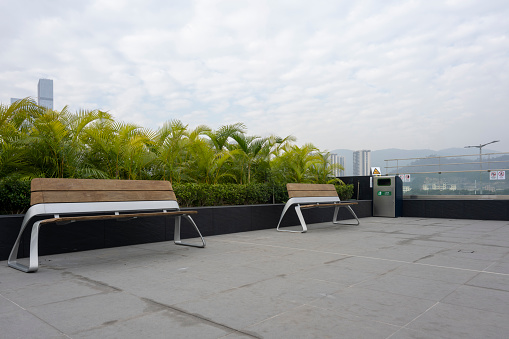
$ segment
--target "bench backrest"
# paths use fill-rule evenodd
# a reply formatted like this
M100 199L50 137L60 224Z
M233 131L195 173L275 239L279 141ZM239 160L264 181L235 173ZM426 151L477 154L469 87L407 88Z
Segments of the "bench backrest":
M332 184L307 184L291 183L287 183L287 189L289 198L310 197L338 197L338 195L335 186Z
M108 202L131 201L153 201L176 200L176 197L174 193L170 182L166 181L138 180L120 180L98 179L75 179L53 178L37 178L32 180L31 185L31 205L43 203L65 203L88 202Z

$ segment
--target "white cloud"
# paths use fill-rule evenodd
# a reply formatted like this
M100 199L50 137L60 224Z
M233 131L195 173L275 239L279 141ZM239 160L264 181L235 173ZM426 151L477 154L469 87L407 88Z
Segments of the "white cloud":
M226 123L245 122L251 135L295 135L300 143L311 142L322 148L376 149L393 147L438 149L480 143L494 138L503 140L493 147L507 151L509 140L504 140L508 121L509 55L509 4L503 0L430 2L421 0L409 1L263 1L145 1L106 1L84 2L20 0L0 3L0 44L4 47L0 57L0 101L8 103L10 97L36 96L37 78L46 76L55 80L55 103L58 109L67 104L73 109L107 109L120 119L156 129L166 120L178 118L192 126L207 124L214 128Z

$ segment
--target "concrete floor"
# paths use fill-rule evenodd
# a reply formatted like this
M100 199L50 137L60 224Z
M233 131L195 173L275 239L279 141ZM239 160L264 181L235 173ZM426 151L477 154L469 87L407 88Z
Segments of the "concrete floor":
M0 338L331 338L509 338L509 222L410 218L362 218L360 226L339 226L326 223L311 225L307 234L285 233L265 230L208 237L206 249L177 246L171 242L157 243L41 257L38 273L26 274L8 267L6 261L0 262Z

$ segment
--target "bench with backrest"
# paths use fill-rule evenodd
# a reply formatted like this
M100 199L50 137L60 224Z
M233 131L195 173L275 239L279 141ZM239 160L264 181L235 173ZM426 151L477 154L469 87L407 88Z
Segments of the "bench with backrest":
M333 184L308 184L288 183L287 188L289 199L285 205L279 220L277 227L277 231L296 232L305 233L307 230L307 226L302 213L301 209L331 207L335 207L332 223L339 224L337 220L338 213L340 208L344 207L348 209L359 225L359 220L350 205L358 204L355 202L343 202L341 201ZM302 231L280 229L281 223L285 214L292 205L295 205L295 210L302 227Z
M110 219L125 220L131 218L163 216L175 217L175 226L174 243L180 245L199 247L205 247L205 242L197 226L190 215L198 213L194 211L181 211L178 204L170 182L166 181L134 180L71 179L49 178L38 178L31 181L31 206L24 217L19 234L8 259L8 265L25 272L35 272L38 268L38 239L39 229L42 225L51 223L64 224L72 222ZM17 262L18 250L23 232L30 225L32 226L30 243L29 266ZM189 221L201 238L201 244L197 245L182 242L180 237L181 217Z

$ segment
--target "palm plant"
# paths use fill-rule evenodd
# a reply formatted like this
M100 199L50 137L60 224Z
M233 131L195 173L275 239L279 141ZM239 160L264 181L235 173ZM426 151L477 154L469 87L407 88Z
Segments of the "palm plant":
M37 171L39 176L50 177L81 177L88 173L95 173L94 169L89 167L85 160L83 140L82 134L87 126L96 120L103 119L109 115L100 111L81 111L76 114L71 114L65 106L61 111L45 110L37 117L33 121L28 129L28 135L22 141L25 145L27 159Z
M226 150L217 151L209 146L211 145L206 141L202 140L198 140L190 145L190 151L191 155L187 164L187 169L190 181L199 182L210 184L214 184L231 181L235 179L234 175L227 171L227 166L225 166L231 159L232 157L239 153L237 150L230 151Z
M330 160L330 152L319 152L316 154L318 161L314 163L310 168L310 173L313 178L314 183L331 183L335 179L334 172L337 169L343 169L341 165L337 164L332 164Z
M276 181L283 182L293 182L297 183L314 182L314 179L311 172L312 167L320 162L319 150L313 145L308 143L301 147L294 145L290 146L281 156L274 158L271 162L271 167Z
M151 166L157 156L151 151L154 145L153 139L157 136L154 132L129 123L120 123L107 119L103 119L84 131L87 135L87 144L89 148L89 158L96 168L102 168L105 175L110 178L121 179L142 179L151 177Z
M209 127L202 125L198 126L193 131L188 131L188 126L177 120L173 120L164 124L157 132L154 140L155 144L154 151L156 155L157 168L154 174L155 177L174 182L180 182L189 178L186 168L191 156L190 148L192 144L201 140L201 136L210 131Z
M262 138L258 136L246 136L245 134L237 133L232 135L232 139L236 140L236 144L230 144L230 151L238 150L239 156L235 157L234 163L238 165L240 174L238 180L239 183L251 183L252 169L258 165L258 174L265 178L264 173L260 173L263 167L263 163L268 164L270 148L270 146L268 138ZM268 169L267 165L264 169Z
M39 108L32 99L27 98L17 101L9 106L0 104L0 179L15 176L32 176L33 169L27 160L25 143L23 141L27 136L27 131L33 121L41 112L40 106Z

